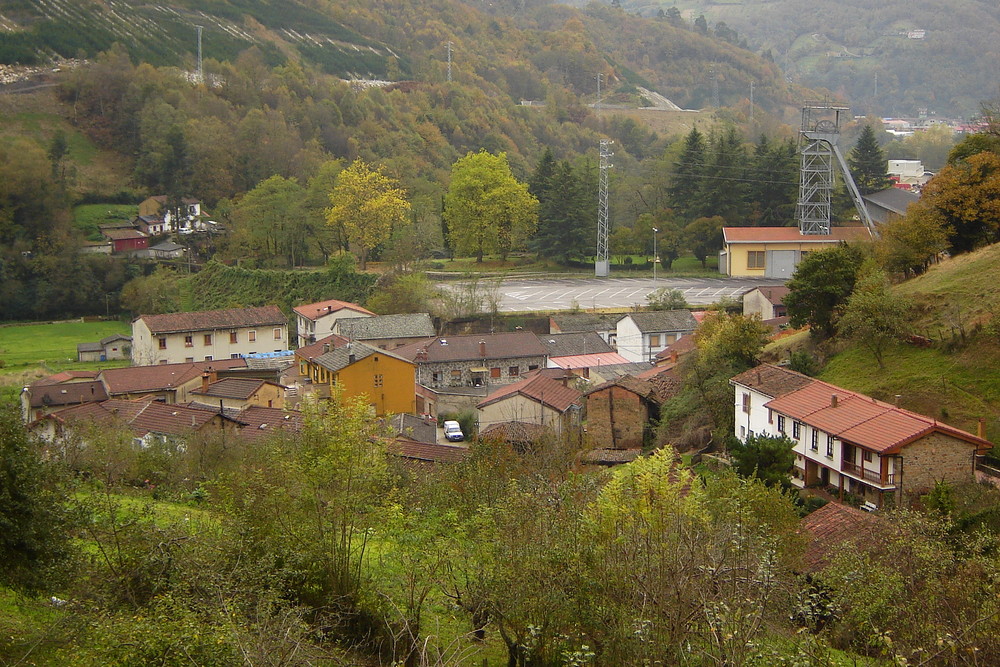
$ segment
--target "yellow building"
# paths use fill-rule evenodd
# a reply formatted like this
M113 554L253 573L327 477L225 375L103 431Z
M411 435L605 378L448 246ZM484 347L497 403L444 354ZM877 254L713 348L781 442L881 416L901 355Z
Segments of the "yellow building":
M300 366L316 387L318 396L329 396L332 386L339 386L345 398L362 397L372 408L377 416L391 414L415 412L415 364L391 353L357 342L352 342L335 347L331 345L320 355L306 358L298 356Z
M797 227L723 227L724 246L719 259L720 271L731 277L790 279L800 261L807 253L833 247L840 243L871 239L866 227L831 227L829 235L802 235Z

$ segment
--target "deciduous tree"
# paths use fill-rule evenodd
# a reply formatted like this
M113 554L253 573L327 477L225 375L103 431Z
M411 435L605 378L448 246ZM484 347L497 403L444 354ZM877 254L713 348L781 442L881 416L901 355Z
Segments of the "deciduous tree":
M493 154L482 151L468 154L453 165L450 184L445 199L445 213L451 245L460 253L475 255L479 263L486 252L498 252L504 260L510 250L523 244L535 232L538 216L538 201L528 190L527 185L517 181L510 170L505 153Z
M788 284L790 291L784 300L792 325L798 327L809 325L816 336L829 337L836 333L836 322L839 316L839 310L853 291L857 274L863 261L863 253L857 245L841 245L834 248L813 252L802 259Z
M900 341L907 331L908 314L910 309L909 303L898 295L891 292L887 278L883 272L871 265L866 265L858 279L854 290L847 301L844 313L838 325L841 332L872 352L879 367L884 369L884 354L887 348Z
M380 167L373 169L360 158L338 175L336 185L330 195L331 207L326 215L330 225L342 225L349 240L360 249L361 270L365 270L369 251L390 238L394 228L408 223L410 205L403 190L399 187L397 181L383 173Z

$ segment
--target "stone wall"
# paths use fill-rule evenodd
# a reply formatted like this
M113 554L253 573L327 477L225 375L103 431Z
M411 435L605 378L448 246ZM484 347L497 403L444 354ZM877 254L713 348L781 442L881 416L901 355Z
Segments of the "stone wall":
M594 447L627 449L642 447L644 430L649 415L644 401L637 395L620 386L613 386L587 395L587 433Z
M932 433L905 447L902 451L902 492L907 495L924 492L933 487L935 482L941 480L956 483L974 481L974 457L976 445L942 433Z
M418 362L417 382L428 387L437 388L456 386L472 386L475 377L481 377L487 386L508 384L518 381L529 372L531 366L544 369L547 359L543 356L502 359L480 359L465 361L431 362ZM473 374L471 368L500 368L500 378L490 377L490 372ZM510 374L510 367L518 367L515 376ZM458 377L453 377L452 370L460 371ZM438 379L434 380L434 373L438 373Z

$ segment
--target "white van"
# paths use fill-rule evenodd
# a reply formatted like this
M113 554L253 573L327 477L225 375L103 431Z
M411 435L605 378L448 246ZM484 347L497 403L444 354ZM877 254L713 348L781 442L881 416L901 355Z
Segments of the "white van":
M445 437L448 441L456 442L464 440L464 435L458 422L451 420L444 421L443 426Z

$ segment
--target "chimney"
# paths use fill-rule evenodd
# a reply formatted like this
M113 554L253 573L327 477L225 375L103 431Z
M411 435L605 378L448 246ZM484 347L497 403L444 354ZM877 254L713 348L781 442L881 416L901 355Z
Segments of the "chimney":
M758 368L756 372L756 380L758 385L762 383L762 378L760 369Z
M979 417L978 421L977 430L977 436L981 439L985 439L985 417Z
M481 357L485 358L486 356L486 344L485 340L480 340L479 343L479 353Z
M353 343L348 341L346 348L347 348L348 358L349 363L353 363L357 360L353 350Z
M838 395L836 394L832 394L831 397L831 401L830 406L835 409L838 405Z
M330 350L330 344L328 343L324 343L323 346L323 351L324 353L328 353Z
M901 396L900 394L896 394L895 396L894 394L894 406L899 409L901 400Z
M676 350L671 350L670 353L670 360L672 363L676 363L678 359L678 354Z
M202 373L202 378L201 393L207 393L210 382L210 375L207 371Z

